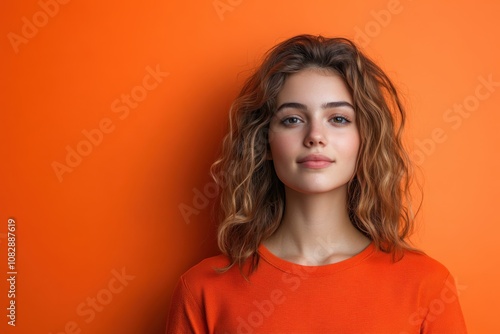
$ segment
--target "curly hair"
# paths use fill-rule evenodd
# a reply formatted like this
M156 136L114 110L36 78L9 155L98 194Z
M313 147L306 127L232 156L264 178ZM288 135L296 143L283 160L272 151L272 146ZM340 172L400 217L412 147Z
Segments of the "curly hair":
M229 266L219 269L222 273L237 263L243 275L243 264L250 258L249 274L257 268L259 260L257 250L260 244L278 228L284 212L285 202L284 186L277 176L272 161L267 159L269 148L268 137L269 125L276 108L276 98L288 76L305 68L314 67L333 70L340 75L352 95L360 137L360 146L354 175L347 185L347 209L352 223L357 229L374 242L376 248L392 254L395 261L401 258L405 249L416 250L406 241L414 228L414 214L411 209L411 163L402 143L402 136L406 118L405 109L394 85L382 69L360 51L353 42L344 38L327 38L322 36L300 35L283 41L268 51L261 65L246 81L230 109L229 130L223 141L221 156L212 166L211 174L220 187L220 223L218 229L218 245L222 253L229 257Z

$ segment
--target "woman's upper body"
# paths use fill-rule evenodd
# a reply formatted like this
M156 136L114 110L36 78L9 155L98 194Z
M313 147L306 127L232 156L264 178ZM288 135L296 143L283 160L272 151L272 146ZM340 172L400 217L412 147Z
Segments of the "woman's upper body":
M253 76L249 78L232 108L229 134L225 137L221 157L214 165L214 178L221 187L221 221L218 232L218 243L223 255L205 260L182 276L174 294L166 333L465 333L466 329L452 277L445 267L408 244L414 221L409 194L411 165L401 140L406 115L393 84L380 68L367 58L348 40L298 35L276 46Z
M429 333L467 333L453 278L444 266L426 255L408 251L399 262L393 262L390 254L378 251L371 242L363 251L345 260L321 266L307 266L293 263L279 258L263 245L259 248L260 260L256 270L246 281L235 266L225 273L217 273L214 269L228 265L228 258L222 255L206 259L182 275L173 297L167 333L219 333L223 334L274 333L382 333L408 334ZM328 252L330 240L319 239L317 243L317 253Z

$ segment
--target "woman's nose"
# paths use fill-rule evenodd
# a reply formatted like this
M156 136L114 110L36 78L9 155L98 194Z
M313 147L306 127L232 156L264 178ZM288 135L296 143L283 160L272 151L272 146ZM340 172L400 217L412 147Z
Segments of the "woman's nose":
M324 125L319 121L313 120L308 124L307 131L307 132L304 139L304 145L307 147L319 146L317 145L323 146L327 144L326 137L324 132L325 130Z

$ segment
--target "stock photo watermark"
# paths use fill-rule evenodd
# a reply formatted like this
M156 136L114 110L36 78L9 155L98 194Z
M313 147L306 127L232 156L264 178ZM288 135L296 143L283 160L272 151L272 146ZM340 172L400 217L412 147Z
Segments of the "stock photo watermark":
M190 204L182 203L179 204L178 207L183 219L186 224L190 224L192 215L197 215L203 210L208 207L211 200L217 197L221 186L225 184L217 185L214 181L206 183L201 189L196 188L196 187L192 189L193 196L192 200ZM225 178L222 179L225 180Z
M445 124L454 131L458 130L462 125L465 119L468 119L474 112L478 110L482 102L490 98L492 94L496 91L497 87L500 87L500 81L494 81L492 73L486 76L482 75L478 77L478 82L472 94L468 95L459 103L454 103L452 107L446 109L442 115L442 118ZM442 127L435 127L427 138L421 139L415 139L414 143L416 147L409 155L416 165L422 165L428 157L432 155L436 151L437 147L447 141L449 129L447 130Z
M8 269L6 273L7 277L8 287L7 297L8 297L7 317L8 321L7 320L8 325L16 327L16 315L18 306L16 302L17 284L17 273L18 275L16 260L16 240L17 242L16 229L17 227L15 219L9 218L7 221L7 247L7 267Z
M73 172L83 161L87 157L93 152L95 148L102 144L105 137L115 131L117 124L109 117L104 117L98 123L97 127L89 130L83 129L80 134L85 138L73 145L65 145L66 154L65 159L61 162L55 160L50 164L59 182L63 182L63 176L67 173ZM134 86L129 92L121 94L121 96L112 101L110 108L112 113L116 115L121 122L129 117L131 111L139 107L140 103L146 99L149 93L157 88L170 73L161 70L158 63L154 68L150 66L145 67L146 73L142 79L141 84Z
M298 290L304 281L308 279L319 267L314 263L324 258L333 251L333 241L329 240L330 236L327 239L320 237L317 238L317 245L313 253L313 259L312 263L301 265L293 265L291 272L283 272L281 278L281 283L286 286L286 289L277 288L272 290L267 299L259 300L255 299L252 303L254 310L243 316L238 316L236 319L238 323L236 334L252 334L256 330L263 325L265 321L271 317L275 311L281 304L285 303L289 294Z
M263 325L266 320L270 318L278 307L286 301L288 295L299 289L303 282L309 278L312 273L316 270L317 266L305 266L297 265L292 268L292 273L284 272L281 278L282 282L286 285L287 289L283 290L278 288L271 291L268 298L260 301L254 300L251 304L256 308L245 317L237 317L238 324L237 331L238 334L250 334Z
M25 16L21 18L22 25L20 29L20 33L10 32L6 35L15 53L18 54L22 44L26 45L31 40L37 36L40 30L46 26L52 18L53 18L59 13L61 6L70 2L70 0L41 0L37 2L40 9L31 16L31 19Z
M212 200L217 197L221 188L224 188L227 184L230 177L226 171L219 171L215 177L221 183L218 185L213 181L208 182L202 187L198 188L196 187L192 188L193 197L192 198L191 203L179 203L178 208L186 224L190 224L191 220L191 216L195 215L195 216L199 215L201 211L207 208ZM261 151L262 146L266 146L270 143L269 139L269 128L263 128L253 146L255 151Z
M448 305L457 302L458 298L462 292L466 290L468 286L459 284L457 279L456 281L450 274L438 296L432 299L427 307L421 307L413 313L410 316L408 320L411 325L416 326L420 326L424 322L431 323L437 320L440 315L444 313ZM398 334L411 334L405 331Z
M226 11L227 12L233 12L235 8L239 6L244 1L242 0L213 0L212 4L218 16L221 21L224 21Z
M89 324L96 319L98 313L103 312L106 307L113 301L116 296L122 292L128 286L130 282L134 280L135 276L126 273L125 266L119 271L115 269L111 270L111 274L112 276L105 287L100 290L93 296L88 297L76 307L75 312L85 324ZM83 332L80 324L78 321L70 320L64 325L63 329L55 332L49 332L49 334L79 334Z
M380 35L384 28L386 28L391 23L394 16L399 14L403 11L404 7L399 0L389 0L385 8L386 9L374 10L370 10L370 15L373 19L365 23L363 27L355 26L354 29L354 40L356 44L362 47L368 46L373 38L375 38Z

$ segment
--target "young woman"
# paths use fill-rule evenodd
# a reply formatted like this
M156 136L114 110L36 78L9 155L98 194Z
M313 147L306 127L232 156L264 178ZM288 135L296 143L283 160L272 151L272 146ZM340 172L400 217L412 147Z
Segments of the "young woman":
M181 277L174 294L166 333L467 333L453 278L443 265L410 246L407 240L415 223L409 195L411 165L401 140L406 114L394 86L381 69L364 55L347 39L300 35L280 43L270 51L260 67L247 81L231 109L229 132L223 142L222 156L213 166L213 176L221 187L221 221L218 232L218 241L222 255L206 259L189 270Z

